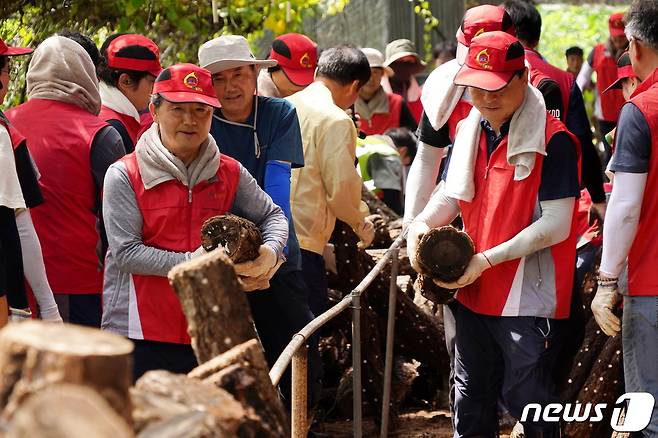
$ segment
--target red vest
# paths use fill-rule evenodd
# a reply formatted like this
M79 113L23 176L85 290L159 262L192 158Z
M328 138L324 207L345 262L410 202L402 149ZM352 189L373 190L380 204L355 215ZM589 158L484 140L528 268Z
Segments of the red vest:
M420 123L421 115L422 117L423 107L419 96L418 100L412 102L406 101L407 105L411 113L416 121L416 123Z
M2 116L2 112L0 112L0 125L4 126L9 134L14 152L26 139L11 123Z
M200 230L204 221L213 216L224 214L232 207L240 177L240 168L238 162L228 156L222 155L216 178L198 183L191 191L178 180L169 180L147 190L143 184L135 154L133 153L122 158L135 193L136 200L143 218L142 233L142 240L145 245L165 250L180 252L194 251L201 245ZM138 323L145 340L185 344L190 344L190 339L187 333L187 322L180 303L166 277L132 274L132 281L134 285L137 313L129 315L131 327Z
M459 123L468 116L472 108L472 104L462 99L457 104L453 110L446 123L448 124L449 134L450 139L454 142L457 130Z
M402 97L394 93L387 93L389 112L387 113L377 113L373 114L371 119L362 119L360 130L367 135L371 135L382 134L389 129L394 128L398 128L400 125L400 121L401 109L403 100Z
M563 71L545 61L538 52L531 49L525 49L526 59L530 65L531 69L530 73L532 85L537 88L542 79L549 78L556 82L560 89L563 107L563 113L556 116L560 121L565 122L569 106L571 90L574 82L574 77L569 73Z
M632 244L628 258L629 280L629 294L633 296L658 296L658 277L655 273L658 260L658 246L656 242L656 230L658 230L658 199L655 194L658 188L658 68L638 86L630 100L643 114L649 126L651 134L651 150L648 174L636 237Z
M43 204L30 210L42 248L47 275L54 293L79 294L100 294L102 290L103 271L96 251L100 239L97 229L97 218L94 212L96 187L92 175L90 161L90 148L96 133L107 124L96 116L72 104L43 99L33 99L8 111L7 116L17 129L26 134L30 152L41 174L39 184L44 200Z
M514 167L507 162L507 137L496 147L487 163L486 135L481 133L480 146L475 165L475 196L471 202L459 201L465 230L473 240L476 252L484 251L510 239L532 223L541 180L541 172L544 155L537 154L535 165L530 175L522 181L514 181ZM497 265L485 271L478 280L458 292L457 300L476 313L499 316L515 316L524 311L511 305L512 310L506 309L510 297L517 296L527 287L523 269L527 258L511 260ZM552 263L553 270L545 273L542 301L552 303L553 318L565 318L569 315L576 251L576 215L574 211L570 235L566 240L549 248L547 257L553 260L543 260L541 264ZM558 132L566 132L572 137L561 122L547 114L546 143ZM539 316L543 315L521 313L520 316Z
M114 120L118 120L125 128L133 144L132 147L133 151L137 142L141 128L141 124L138 122L131 116L118 112L103 105L99 116L103 120L107 121ZM128 145L125 146L128 150Z
M606 48L605 44L599 44L594 47L593 62L592 67L597 75L597 80L596 84L604 121L616 123L621 108L625 101L621 89L616 89L610 90L604 93L605 89L617 80L617 60L612 57L606 55Z

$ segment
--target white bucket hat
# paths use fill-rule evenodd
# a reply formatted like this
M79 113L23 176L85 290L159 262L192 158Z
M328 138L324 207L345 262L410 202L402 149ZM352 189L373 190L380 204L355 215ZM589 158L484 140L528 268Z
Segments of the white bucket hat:
M257 60L251 52L247 40L243 36L235 35L224 35L206 42L199 48L198 55L200 66L209 70L211 74L246 65L255 65L259 68L267 68L275 66L278 62L275 60Z
M384 65L385 58L383 54L378 50L374 48L362 48L361 51L365 54L369 64L370 68L383 68L387 76L393 76L394 72L392 68Z

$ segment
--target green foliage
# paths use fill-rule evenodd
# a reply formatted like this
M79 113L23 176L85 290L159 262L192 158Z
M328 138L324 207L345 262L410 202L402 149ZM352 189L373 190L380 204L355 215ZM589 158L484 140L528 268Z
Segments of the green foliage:
M432 58L432 43L431 36L434 30L439 24L439 20L433 14L430 8L429 2L424 0L415 0L414 13L423 19L423 38L424 50L426 61L430 62Z

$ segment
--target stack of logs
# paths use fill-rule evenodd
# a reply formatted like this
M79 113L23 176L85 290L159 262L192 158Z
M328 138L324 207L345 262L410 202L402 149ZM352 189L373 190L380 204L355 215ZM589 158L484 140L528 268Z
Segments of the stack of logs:
M131 343L120 337L87 328L31 322L10 325L0 332L0 437L42 436L47 437L188 437L282 437L290 435L286 413L269 378L266 361L259 346L245 295L241 291L230 258L220 249L178 266L170 274L170 279L182 303L199 366L187 375L177 375L162 371L148 372L132 387ZM450 369L444 340L441 308L413 290L415 275L402 248L398 284L391 419L400 410L422 400L428 408L446 399L445 382ZM577 344L560 384L564 401L587 403L612 403L622 391L620 341L601 334L588 309L597 287L591 272L577 289L583 317L576 325L582 335ZM373 213L378 215L374 248L364 251L357 248L358 238L347 225L338 221L333 236L338 274L329 274L332 299L337 300L349 293L364 277L401 231L401 218L366 191L363 196ZM362 316L364 412L377 417L381 411L387 307L390 270L386 269L362 295ZM349 313L345 312L323 330L324 387L335 414L351 416L351 333ZM609 420L598 423L573 423L565 429L569 437L610 437Z

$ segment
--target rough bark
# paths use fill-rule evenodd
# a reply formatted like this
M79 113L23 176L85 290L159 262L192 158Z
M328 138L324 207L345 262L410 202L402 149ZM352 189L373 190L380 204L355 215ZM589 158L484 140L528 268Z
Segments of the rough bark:
M214 437L218 438L241 437L256 437L255 431L249 428L248 414L242 406L226 391L213 385L182 375L161 371L150 371L140 378L131 392L135 407L134 412L135 427L139 437L150 438L173 438L182 436L196 438Z
M12 324L0 331L0 407L4 419L10 419L29 395L42 391L53 384L62 383L80 384L97 391L122 418L131 424L131 403L128 391L132 381L132 368L131 355L133 348L132 342L114 334L80 326L51 324L38 321L28 321L20 324Z
M199 365L234 347L256 337L248 301L238 282L231 259L219 249L210 253L176 266L169 273L169 279L180 301L188 322L188 330Z
M205 363L191 371L188 376L222 388L227 391L249 411L251 417L260 417L258 423L259 431L263 436L276 437L284 437L288 436L286 413L269 376L267 363L257 341L251 340L235 347Z
M233 263L241 263L247 261L253 260L259 256L259 248L262 244L262 237L259 229L251 222L246 219L230 214L213 217L205 221L201 230L201 238L203 247L208 251L213 250L219 246L223 247Z
M418 244L416 255L421 272L424 274L446 282L451 282L457 280L464 272L474 253L474 244L467 234L451 226L444 226L437 229L433 229L425 233Z
M424 275L418 275L414 284L414 290L427 299L436 304L446 304L452 301L457 290L455 289L447 289L439 286L433 281L431 277Z
M15 413L7 433L7 438L37 437L44 438L129 438L135 436L132 430L127 424L97 392L85 386L66 384L58 384L49 387L38 393L29 397Z

